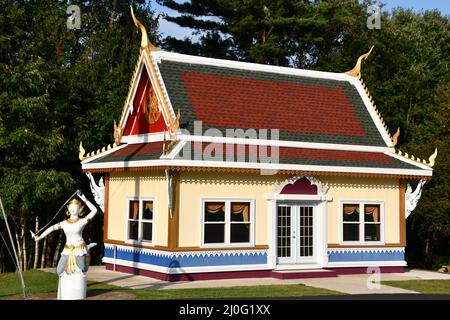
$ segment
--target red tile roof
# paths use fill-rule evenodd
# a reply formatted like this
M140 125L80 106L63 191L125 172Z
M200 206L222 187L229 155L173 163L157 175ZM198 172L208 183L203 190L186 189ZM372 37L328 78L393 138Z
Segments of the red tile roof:
M309 159L324 160L347 161L382 163L395 163L394 159L380 152L343 151L339 150L313 149L305 148L283 147L278 147L279 157L282 159ZM232 150L233 155L243 155L247 156L252 155L256 156L260 153L257 148L266 148L263 152L271 156L271 147L270 147L229 144L215 143L206 143L202 143L202 153L204 153L206 148L209 148L209 152L213 150L216 151L211 155L225 155ZM191 146L191 152L197 152L194 142Z
M202 120L205 125L211 126L233 128L278 129L290 132L316 133L343 136L363 137L367 134L362 127L343 88L335 87L329 87L290 82L279 82L275 81L192 72L182 72L181 76L196 118Z

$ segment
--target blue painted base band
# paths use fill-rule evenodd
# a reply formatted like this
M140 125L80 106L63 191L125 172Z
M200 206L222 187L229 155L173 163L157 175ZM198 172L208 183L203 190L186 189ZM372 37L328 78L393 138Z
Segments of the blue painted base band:
M117 246L115 257L116 259L165 267L172 268L195 267L220 266L241 265L246 265L267 264L267 253L255 252L245 252L241 251L234 253L225 252L225 253L198 254L197 252L190 254L185 253L181 254L174 253L169 255L156 252L147 252L132 248L125 250ZM105 247L104 257L110 258L114 258L114 249L106 246Z
M366 249L364 250L350 250L346 251L342 250L328 250L328 254L329 262L353 262L376 261L404 261L404 250L377 249L375 250Z

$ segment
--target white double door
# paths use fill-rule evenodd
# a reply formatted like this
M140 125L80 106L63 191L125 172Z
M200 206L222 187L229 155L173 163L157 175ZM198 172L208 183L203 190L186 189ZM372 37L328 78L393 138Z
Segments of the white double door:
M317 206L310 203L277 203L277 264L302 264L315 263L317 255Z

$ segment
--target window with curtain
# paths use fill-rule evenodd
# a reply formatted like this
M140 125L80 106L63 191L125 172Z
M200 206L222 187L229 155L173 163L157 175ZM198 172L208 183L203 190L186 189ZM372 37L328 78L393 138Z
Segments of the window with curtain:
M204 243L225 243L225 202L205 202L204 223Z
M230 244L230 245L246 243L251 243L251 227L252 223L251 219L251 202L233 201L204 201L204 230L204 244Z
M128 240L152 242L153 238L153 208L154 204L152 200L129 200L128 212Z
M133 200L129 202L129 206L128 227L128 238L132 240L138 240L139 219L139 201L138 201Z
M381 232L382 228L381 213L381 208L380 204L360 203L344 203L342 209L342 240L345 242L374 242L381 241Z
M359 215L359 204L344 204L343 207L343 241L359 241L360 218Z
M380 241L381 224L380 215L380 205L366 204L368 205L364 205L364 241Z
M247 202L231 202L231 211L230 242L235 243L240 243L244 242L245 243L250 242L250 204Z

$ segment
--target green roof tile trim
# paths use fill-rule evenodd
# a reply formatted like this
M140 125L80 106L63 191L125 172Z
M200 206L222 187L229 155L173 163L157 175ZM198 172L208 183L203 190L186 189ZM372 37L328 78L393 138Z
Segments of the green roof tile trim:
M160 159L162 152L163 141L159 141L155 142L136 144L131 144L89 162L90 163L118 162L128 161L151 160L155 160Z
M298 165L332 166L352 167L367 168L372 168L395 169L405 169L422 170L417 166L415 166L397 159L393 158L393 162L389 163L379 162L357 161L346 160L330 159L319 159L297 158L280 158L278 161L279 164ZM248 155L246 155L245 160L242 158L239 159L240 162L251 163ZM207 161L223 161L221 157L212 158ZM262 161L258 158L257 163L268 163L270 160ZM239 161L236 155L234 157L234 161L230 161L231 163ZM181 159L183 158L178 156L174 159ZM224 161L226 156L223 156Z
M222 67L176 62L163 59L159 64L160 71L174 110L180 109L181 115L181 122L180 127L186 129L192 134L194 134L193 124L196 119L192 105L185 88L181 75L182 72L192 72L235 77L248 78L260 80L268 80L276 82L288 82L308 85L343 89L351 103L354 112L367 136L350 136L310 133L279 131L279 139L282 140L325 143L348 144L386 147L386 145L365 106L363 101L356 88L348 82L328 79L322 79L293 75L286 75L282 74L258 71L253 71ZM227 128L221 127L214 127L221 131L224 136ZM203 123L203 133L210 128ZM245 130L249 128L239 127Z

